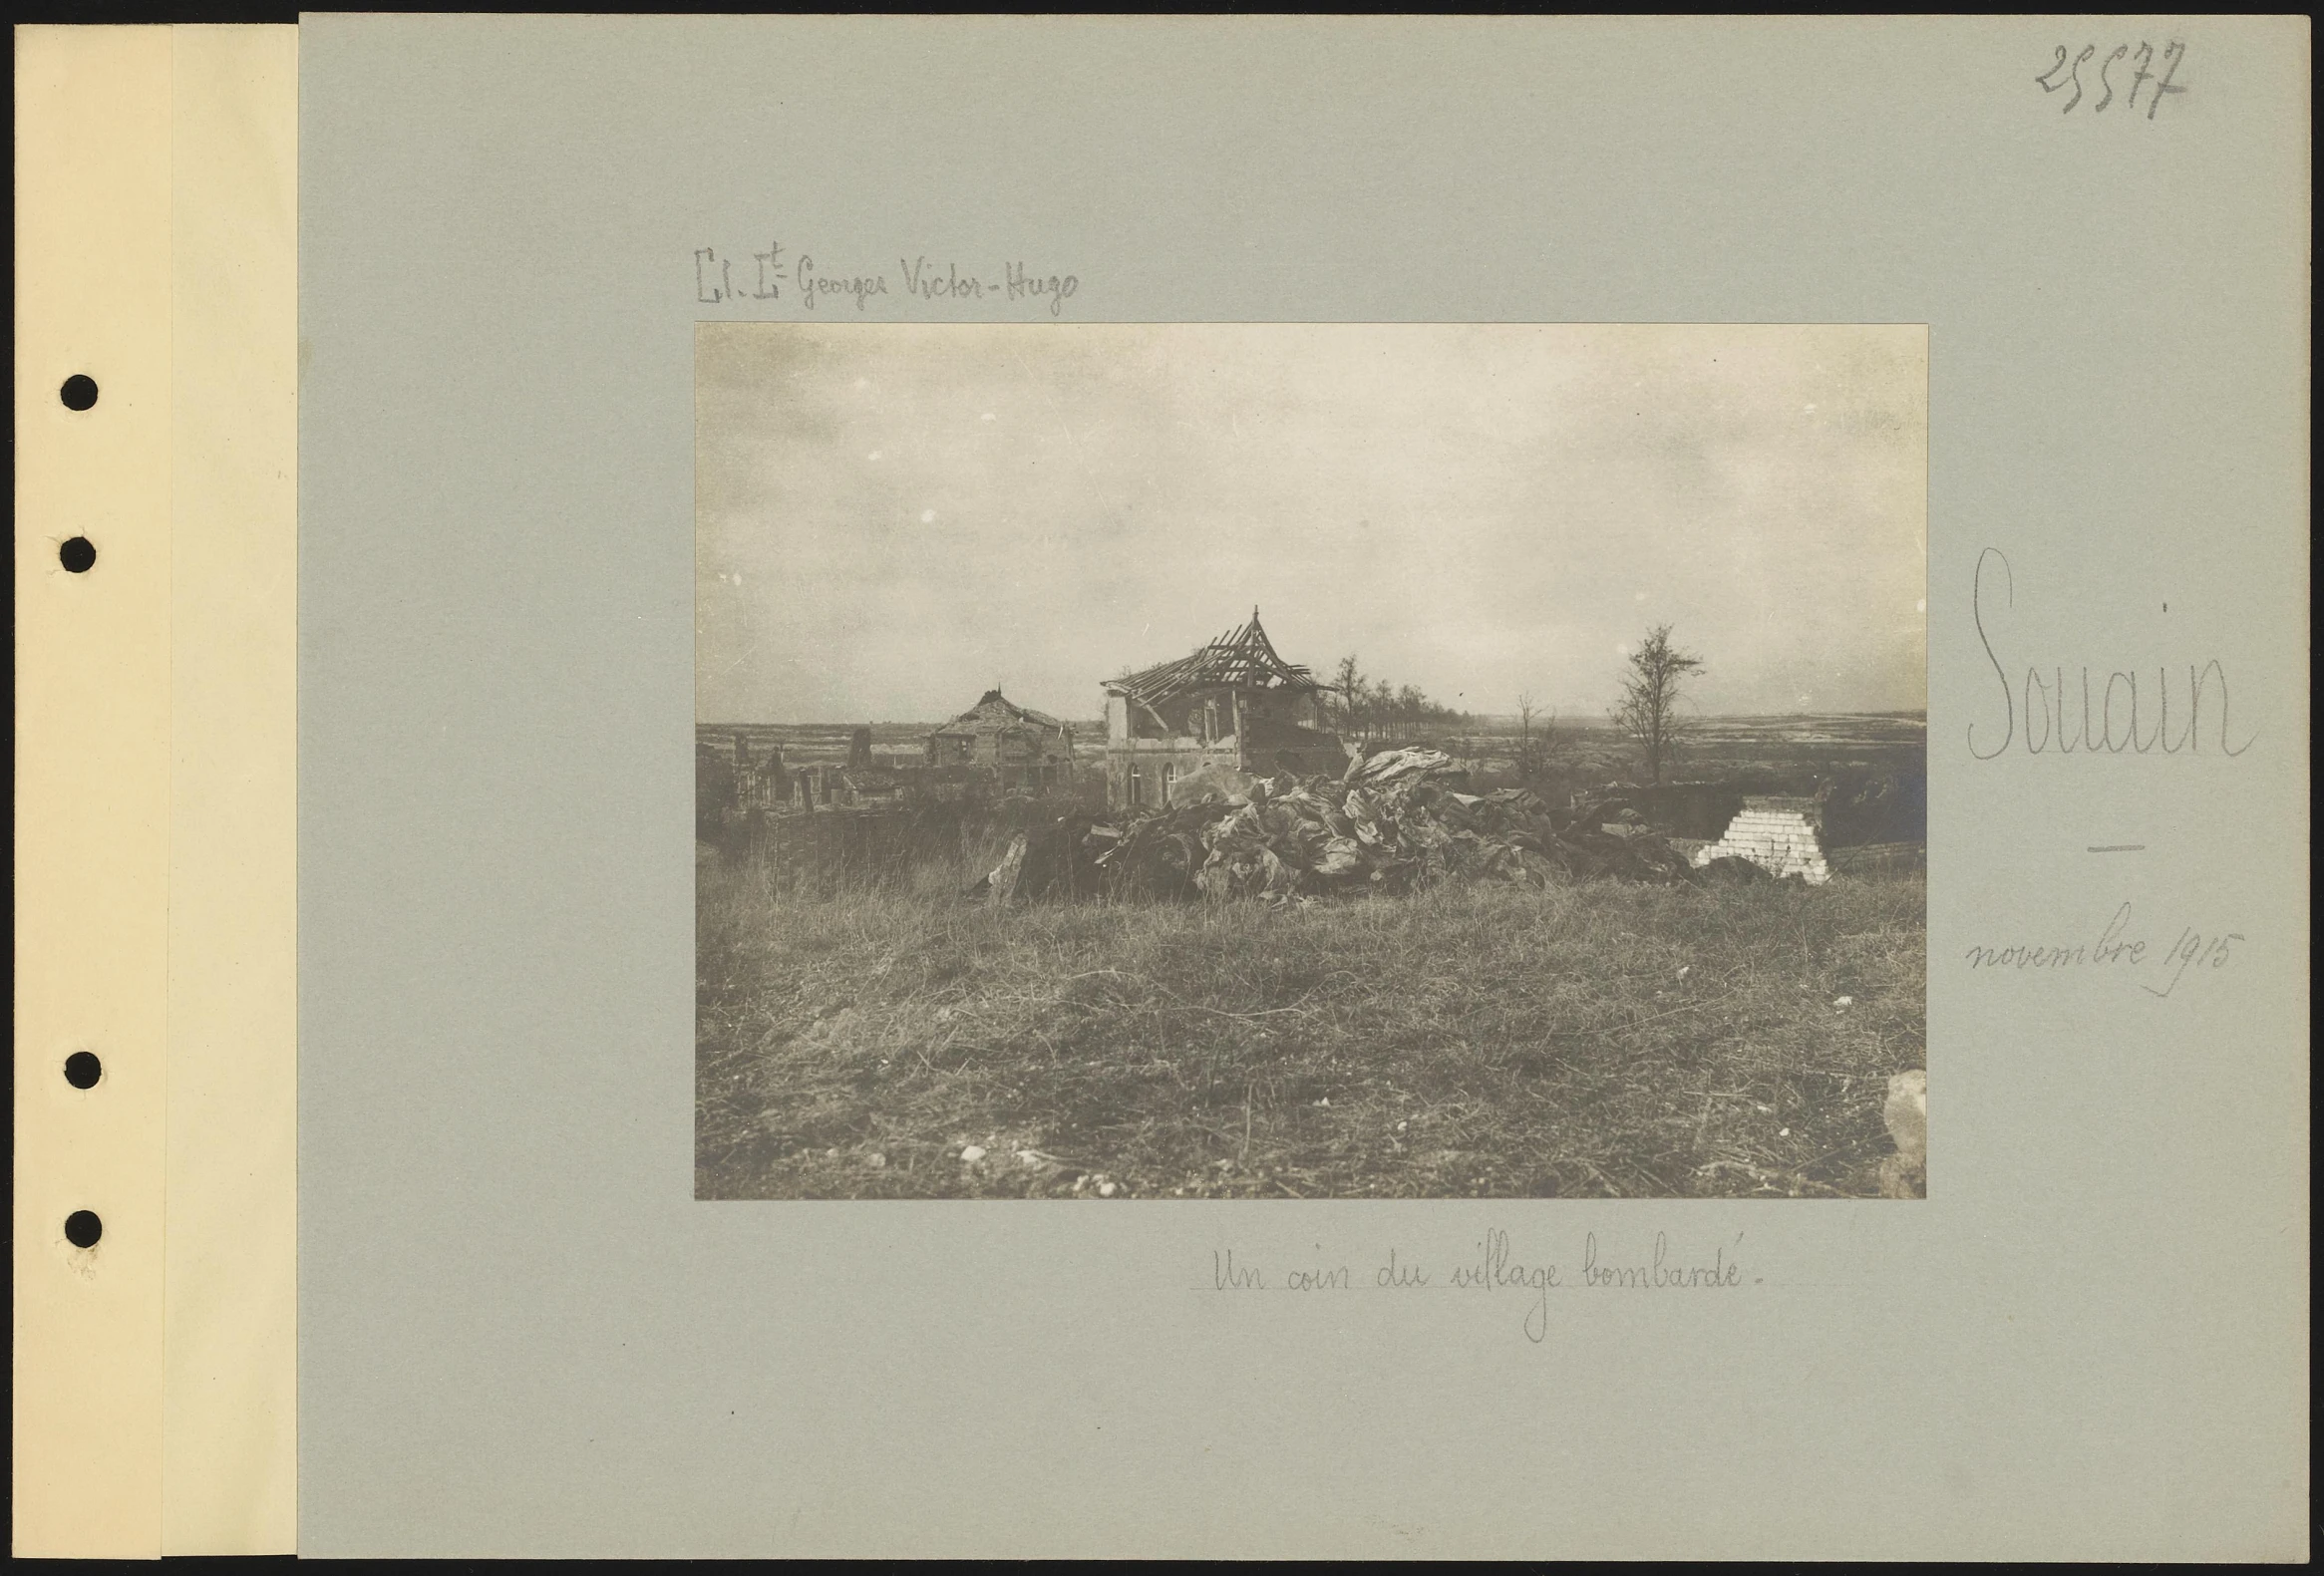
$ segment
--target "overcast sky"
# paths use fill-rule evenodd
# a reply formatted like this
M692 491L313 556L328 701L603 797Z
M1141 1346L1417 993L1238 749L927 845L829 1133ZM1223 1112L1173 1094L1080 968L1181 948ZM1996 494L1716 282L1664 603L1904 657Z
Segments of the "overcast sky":
M1513 712L1520 691L1570 715L1600 715L1616 693L1625 649L1659 621L1708 662L1690 697L1704 714L1921 709L1924 705L1926 339L1921 327L783 324L704 324L697 343L697 720L707 722L933 721L958 713L996 684L1018 703L1074 719L1100 716L1104 678L1184 654L1260 609L1278 650L1320 673L1351 651L1369 672L1475 712Z

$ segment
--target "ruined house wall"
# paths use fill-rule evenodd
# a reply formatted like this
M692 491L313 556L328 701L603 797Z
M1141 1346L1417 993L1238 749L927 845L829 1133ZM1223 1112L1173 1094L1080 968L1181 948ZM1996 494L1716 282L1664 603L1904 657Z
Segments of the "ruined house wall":
M987 779L999 791L1053 793L1069 792L1073 786L1074 745L1071 727L1051 728L1028 722L1004 722L994 719L940 729L929 736L925 749L926 766L935 774L966 779Z
M1168 802L1174 786L1199 775L1212 779L1235 774L1340 775L1346 768L1346 753L1337 736L1313 727L1321 716L1314 696L1306 692L1215 688L1188 692L1150 709L1119 695L1109 695L1107 779L1108 804L1120 808L1156 808Z
M1023 725L993 730L978 736L977 764L1003 767L1053 764L1072 761L1074 754L1069 730L1051 730Z
M1799 875L1810 885L1825 883L1830 873L1820 839L1814 801L1803 797L1748 797L1720 840L1695 851L1690 858L1699 867L1721 857L1742 857L1779 876Z
M738 816L781 809L791 801L794 790L779 745L753 752L745 736L737 733L725 747L705 742L697 742L697 835L712 836Z
M1232 748L1208 749L1191 737L1181 736L1171 739L1138 739L1110 747L1107 758L1107 803L1113 807L1159 808L1166 802L1170 786L1216 762L1232 766L1236 755Z
M1046 793L1070 790L1074 757L1069 730L1053 730L1027 725L996 729L980 737L980 765L989 766L1003 790Z

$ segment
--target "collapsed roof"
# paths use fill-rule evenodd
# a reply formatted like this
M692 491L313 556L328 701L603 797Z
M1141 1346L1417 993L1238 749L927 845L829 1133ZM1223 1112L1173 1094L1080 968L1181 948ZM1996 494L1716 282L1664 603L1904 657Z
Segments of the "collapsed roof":
M967 733L1012 726L1029 726L1049 731L1063 731L1067 726L1057 719L1007 701L998 688L986 692L975 706L959 715L936 731L940 734Z
M1261 625L1257 607L1247 624L1211 641L1188 656L1108 681L1104 687L1110 693L1119 693L1150 707L1191 691L1214 688L1315 691L1321 688L1308 668L1285 661L1273 647Z

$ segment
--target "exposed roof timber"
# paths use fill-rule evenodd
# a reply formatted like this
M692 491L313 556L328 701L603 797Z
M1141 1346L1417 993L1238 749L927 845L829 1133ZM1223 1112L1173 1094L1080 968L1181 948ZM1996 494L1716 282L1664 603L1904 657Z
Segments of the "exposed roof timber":
M986 693L974 707L955 717L934 732L939 735L969 733L1021 724L1049 731L1063 731L1069 726L1057 719L1007 701L997 689Z
M1254 606L1252 620L1184 657L1109 681L1105 689L1131 697L1150 707L1188 691L1209 688L1240 688L1312 691L1321 689L1308 668L1285 661L1270 643Z

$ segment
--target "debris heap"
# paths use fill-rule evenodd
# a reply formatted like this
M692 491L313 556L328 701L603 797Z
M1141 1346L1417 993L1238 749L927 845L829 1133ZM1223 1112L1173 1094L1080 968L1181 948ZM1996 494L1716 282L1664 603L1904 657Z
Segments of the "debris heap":
M1262 899L1276 906L1338 893L1399 892L1446 878L1484 879L1542 886L1595 877L1666 883L1704 878L1685 854L1649 826L1617 788L1577 796L1559 808L1523 788L1473 793L1448 755L1428 749L1400 749L1353 761L1342 778L1275 776L1228 802L1182 805L1104 821L1079 813L1013 838L1002 864L970 890L998 902L1037 896L1131 895Z

